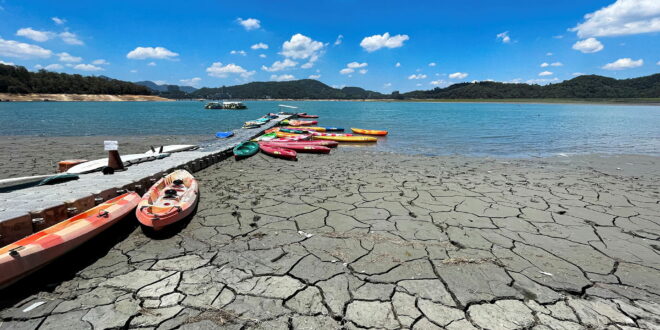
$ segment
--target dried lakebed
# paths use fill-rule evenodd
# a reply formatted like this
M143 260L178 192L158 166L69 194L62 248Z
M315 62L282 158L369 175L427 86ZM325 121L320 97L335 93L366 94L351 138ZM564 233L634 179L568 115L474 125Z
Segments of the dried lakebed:
M341 148L328 156L302 155L299 162L288 162L259 155L240 162L228 160L197 173L201 187L201 201L197 214L179 230L154 240L145 236L130 220L1 294L1 329L91 329L118 328L197 329L201 328L328 329L334 328L509 329L657 328L660 323L660 190L656 173L641 175L627 167L618 172L610 165L594 168L553 160L499 160L480 158L406 156ZM645 158L648 167L658 169L658 158ZM606 161L594 156L592 164Z

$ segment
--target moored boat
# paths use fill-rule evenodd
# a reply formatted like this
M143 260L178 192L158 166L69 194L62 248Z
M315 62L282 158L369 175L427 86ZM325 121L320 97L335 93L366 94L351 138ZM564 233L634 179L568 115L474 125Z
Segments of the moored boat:
M384 136L388 134L388 131L384 130L371 130L367 129L351 128L352 132L358 134L369 135Z
M176 170L159 180L147 191L138 204L136 212L136 217L142 225L157 231L165 227L181 220L185 218L192 213L198 201L199 188L196 179L188 171L182 170Z
M0 249L0 289L5 287L43 266L92 238L108 228L127 215L135 208L140 200L139 195L133 192L129 192L116 197L84 212L6 246Z
M260 149L265 153L269 155L274 157L281 158L289 160L297 160L297 155L296 151L289 149L284 148L275 146L265 145L261 144L263 145L260 145Z
M259 146L264 146L284 148L296 151L296 152L319 153L326 153L326 154L330 152L330 148L325 146L304 144L300 143L292 142L286 143L277 143L261 142Z

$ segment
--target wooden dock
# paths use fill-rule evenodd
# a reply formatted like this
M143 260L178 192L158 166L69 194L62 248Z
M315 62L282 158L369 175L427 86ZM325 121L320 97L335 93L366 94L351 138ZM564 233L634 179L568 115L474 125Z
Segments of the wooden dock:
M192 173L196 172L231 156L232 150L237 144L262 134L265 130L274 126L290 116L282 115L257 129L237 129L231 138L219 140L196 150L176 153L162 159L141 163L127 167L126 171L117 172L112 175L104 175L99 172L84 174L77 180L50 186L39 186L22 189L0 194L0 246L4 246L24 237L53 225L127 191L134 191L142 194L154 183L164 175L176 169L186 169Z

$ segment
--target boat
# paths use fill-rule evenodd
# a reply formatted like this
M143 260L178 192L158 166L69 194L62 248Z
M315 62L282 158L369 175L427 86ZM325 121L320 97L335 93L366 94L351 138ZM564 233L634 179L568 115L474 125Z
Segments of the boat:
M211 102L207 103L204 107L204 109L213 109L234 110L242 110L247 109L247 105L246 107L242 102L230 101L228 102Z
M51 185L65 182L79 179L79 175L75 174L65 173L58 173L60 174L53 175L49 177L44 179L38 184L39 186L46 185Z
M166 153L173 153L192 150L199 148L197 145L167 145L165 146L161 146L157 148L151 147L151 150L145 152L146 155L150 155Z
M256 141L266 141L271 140L275 138L277 138L277 136L275 132L271 133L264 134L254 139Z
M167 226L183 219L190 215L198 202L199 188L197 181L187 170L176 170L157 181L144 195L137 206L136 217L141 224L146 227L157 231Z
M301 130L301 129L308 130L313 130L318 132L339 131L344 131L344 128L338 127L326 127L310 126L300 127L290 126L286 126L282 128L292 129L296 129Z
M297 155L296 151L289 149L284 148L275 146L261 144L259 146L262 151L267 154L274 157L281 158L289 160L297 160Z
M373 130L365 129L351 128L352 132L358 134L369 135L384 136L388 134L388 131L384 130Z
M228 138L233 136L235 134L232 132L217 132L215 136L218 138Z
M72 167L68 169L66 173L75 174L81 174L94 172L102 169L108 165L108 158L102 158L104 159L99 159L82 163ZM125 167L136 164L141 162L164 158L169 156L169 153L157 153L155 154L134 154L124 155L120 156L121 159Z
M326 154L330 152L330 148L325 146L304 144L303 143L289 142L283 142L285 143L279 142L274 143L266 142L261 142L260 146L276 147L280 148L284 148L296 151L296 152L319 153L324 153Z
M310 120L312 121L298 120L284 120L280 123L284 125L295 126L306 126L318 124L318 121Z
M32 176L13 178L4 179L0 180L0 189L11 188L19 188L27 187L31 185L35 185L47 178L53 176L51 173L47 175L42 175Z
M303 134L299 134L280 132L276 132L276 136L279 138L288 138L294 140L309 140L311 137L311 135Z
M11 284L52 261L104 231L130 213L138 204L140 197L137 193L128 192L107 201L86 211L6 246L0 249L0 289Z
M296 115L297 117L302 118L319 118L319 116L317 115L309 115L305 113L300 113Z
M377 142L377 138L373 137L363 136L313 136L312 138L315 140L330 140L340 142Z
M233 149L233 153L235 158L238 159L246 158L252 156L257 153L259 149L259 145L257 143L247 141L249 142L243 142L238 145Z
M223 109L222 104L223 103L217 102L208 102L204 107L204 109Z
M285 140L274 139L267 141L270 143L275 144L279 143L288 144L293 143L301 145L314 145L323 146L331 148L333 148L337 147L339 143L335 141L325 140Z

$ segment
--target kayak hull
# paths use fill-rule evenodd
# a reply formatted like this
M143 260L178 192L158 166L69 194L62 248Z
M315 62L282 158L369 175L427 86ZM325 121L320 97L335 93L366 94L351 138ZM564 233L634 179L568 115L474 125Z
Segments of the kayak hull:
M235 158L237 159L241 159L249 157L254 155L258 152L259 148L258 144L254 142L242 142L233 149L233 153Z
M183 219L190 215L198 202L199 188L197 181L190 173L184 170L177 170L162 178L158 181L147 191L138 204L136 212L136 216L139 222L144 226L152 228L157 231ZM169 191L175 192L173 196L168 195Z
M361 136L313 136L314 141L315 140L330 140L340 142L368 143L377 142L377 138L373 137Z
M388 131L382 130L371 130L365 129L351 128L352 132L355 133L365 135L385 136L386 135L388 134Z
M310 153L321 153L326 154L330 152L330 148L325 146L313 145L304 144L296 143L260 143L260 145L264 146L283 148L293 150L297 152Z
M285 159L290 160L297 160L297 155L296 151L289 149L284 148L275 146L263 145L264 144L260 145L260 149L265 153L273 157Z

